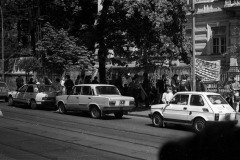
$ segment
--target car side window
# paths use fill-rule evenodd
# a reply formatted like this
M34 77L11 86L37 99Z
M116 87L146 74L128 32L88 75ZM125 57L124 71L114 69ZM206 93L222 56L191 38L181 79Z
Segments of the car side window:
M27 90L28 86L26 85L24 86L18 90L20 91L18 92L25 92Z
M204 106L204 102L202 97L200 96L202 95L193 95L191 96L190 105L195 106Z
M82 94L80 95L92 95L92 91L90 86L83 86L82 89Z
M72 94L75 95L80 95L81 91L81 86L75 86L73 89L73 90Z
M27 90L26 91L26 92L30 92L33 93L34 92L34 88L32 85L28 86Z
M188 103L189 95L183 95L179 94L174 97L173 98L170 103L171 104L172 104L187 105Z

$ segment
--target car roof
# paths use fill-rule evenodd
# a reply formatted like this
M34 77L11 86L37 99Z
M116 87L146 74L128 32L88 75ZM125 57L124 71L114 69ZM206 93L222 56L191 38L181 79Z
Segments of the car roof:
M105 84L79 84L77 85L74 86L113 86L115 85Z
M220 95L220 94L212 92L200 92L194 91L191 91L187 92L178 92L175 94L193 94L206 95Z

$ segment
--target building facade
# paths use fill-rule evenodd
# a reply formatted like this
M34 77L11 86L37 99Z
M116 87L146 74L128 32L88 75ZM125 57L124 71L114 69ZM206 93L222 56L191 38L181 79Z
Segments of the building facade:
M195 0L195 51L196 57L205 60L211 61L220 60L222 65L231 66L235 66L239 64L237 58L229 54L231 47L240 42L240 0ZM190 13L188 16L188 22L186 28L187 35L191 36L192 28L192 17ZM189 3L191 6L192 0L190 0Z

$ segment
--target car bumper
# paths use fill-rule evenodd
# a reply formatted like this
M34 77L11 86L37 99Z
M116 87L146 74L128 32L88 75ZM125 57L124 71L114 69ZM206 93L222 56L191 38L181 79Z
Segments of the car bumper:
M221 124L228 124L226 123L235 124L235 126L238 122L238 120L231 120L227 121L207 121L206 124L207 126L211 126Z
M102 110L103 112L112 111L130 111L135 107L133 106L127 106L119 107L121 106L117 106L115 107L103 107Z
M37 105L46 106L55 106L56 105L56 101L39 101L38 103L37 101Z

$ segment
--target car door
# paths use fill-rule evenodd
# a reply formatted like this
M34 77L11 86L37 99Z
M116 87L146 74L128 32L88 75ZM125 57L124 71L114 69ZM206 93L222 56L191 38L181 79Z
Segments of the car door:
M21 87L16 94L15 99L14 101L22 103L24 103L24 96L26 91L28 87L28 85L25 85Z
M207 117L212 115L212 110L210 110L208 103L207 104L205 97L201 95L193 94L192 96L191 94L190 101L189 111L190 113L188 119L189 117L189 121L193 120L196 116L203 116L203 115Z
M79 109L78 105L79 107L79 101L81 89L81 86L74 86L74 87L70 95L68 95L67 99L67 103L66 108L69 110L77 110Z
M189 104L189 95L187 94L176 94L172 99L168 105L165 108L163 112L164 118L166 121L170 121L180 123L187 123L188 121L188 117L189 113L188 108Z
M28 85L27 89L23 97L24 104L25 103L29 103L32 98L35 99L34 92L34 86L32 85Z
M91 87L92 86L83 86L82 88L80 97L79 102L79 106L81 109L82 110L88 110L88 105L92 100L93 95L93 91Z

